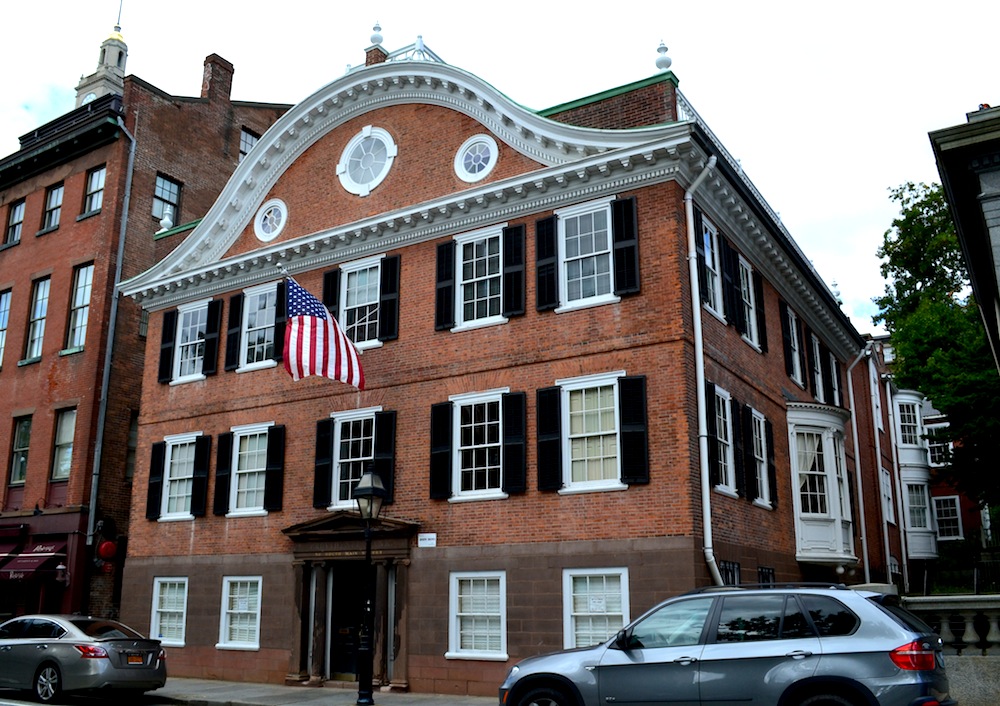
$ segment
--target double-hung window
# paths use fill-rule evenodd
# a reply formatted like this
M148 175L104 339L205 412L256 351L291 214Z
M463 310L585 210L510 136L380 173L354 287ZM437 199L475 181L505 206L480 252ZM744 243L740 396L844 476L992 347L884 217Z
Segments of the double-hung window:
M166 215L173 225L179 224L179 207L182 187L180 183L162 174L158 174L155 179L153 197L152 216L161 221Z
M73 445L77 413L76 409L66 409L58 412L56 419L56 426L51 479L55 481L67 480L70 474L73 452Z
M241 163L259 139L260 136L246 128L242 128L240 136L239 159Z
M738 270L741 305L743 313L744 339L755 346L760 346L759 327L759 316L758 307L763 305L758 303L752 266L740 255Z
M883 511L883 515L886 521L891 524L896 523L893 495L892 477L889 469L883 467L880 474L881 482L881 492Z
M476 659L504 661L508 659L507 646L506 602L506 573L496 572L451 573L449 597L449 649L445 658Z
M769 468L769 458L773 458L773 449L769 448L769 435L767 431L767 422L763 414L757 410L751 409L749 414L750 428L750 449L754 471L756 475L756 496L755 501L767 507L771 507L773 489L771 488L772 474Z
M826 403L826 387L824 383L823 364L823 354L822 347L818 338L814 334L810 334L810 338L811 354L809 358L811 365L811 375L814 395L819 402Z
M509 393L508 388L489 392L454 396L450 398L457 412L453 415L455 446L455 458L453 462L457 471L453 476L453 497L470 497L503 496L502 465L503 436L502 429L502 395Z
M91 214L101 210L103 202L103 193L105 186L106 168L103 166L92 170L87 173L86 182L83 215Z
M720 316L724 316L722 282L722 267L718 229L707 219L702 217L701 248L704 254L703 263L702 284L706 290L702 293L704 301L711 310Z
M710 457L714 465L712 476L715 487L734 492L736 487L735 468L734 441L733 407L731 398L728 392L715 386L710 413L714 415L714 425L710 425L710 434L714 440L715 446L714 453L710 452Z
M12 292L10 290L0 292L0 369L2 369L4 354L6 346L7 331L8 331Z
M458 252L458 301L456 307L456 326L483 325L505 321L502 315L502 280L503 276L502 227L498 226L456 236Z
M950 462L952 450L952 442L946 437L948 424L938 424L934 425L926 425L927 434L929 446L930 464L935 467L945 466ZM2 325L3 313L2 300L0 300L0 325ZM0 356L2 356L2 340L0 340ZM2 332L0 332L0 337L2 337Z
M12 445L10 483L12 485L21 485L25 483L29 452L32 420L30 416L15 419Z
M370 467L380 478L388 494L387 502L391 502L394 472L396 411L383 411L380 406L335 413L317 423L317 436L314 494L314 508L351 509L357 508L352 492L362 474Z
M205 354L205 343L208 320L208 302L203 301L178 307L176 342L176 350L174 356L174 364L173 379L177 381L199 377L203 374L203 365Z
M937 526L937 535L939 540L958 540L964 537L961 517L959 496L935 496L934 501L934 509Z
M826 515L829 511L829 463L826 457L828 450L824 442L822 432L802 430L797 432L795 438L796 444L798 476L798 488L800 508L803 514Z
M907 483L907 497L908 529L928 529L931 527L930 520L930 509L928 497L928 487L926 483Z
M805 383L803 365L802 342L799 319L793 309L783 302L780 303L782 332L786 372L792 380L803 387Z
M617 300L614 290L610 199L558 210L560 257L563 276L560 281L561 290L560 299L569 307L596 304Z
M222 603L220 613L219 641L216 647L222 649L234 649L255 650L259 649L261 608L262 576L227 576L223 578Z
M628 573L627 567L604 569L564 569L563 574L563 607L564 647L568 649L598 644L609 639L630 620Z
M165 438L167 453L163 470L163 482L162 505L160 515L161 519L193 519L192 505L195 483L195 462L197 438L201 433L176 435Z
M375 422L375 409L366 409L336 415L335 418L336 476L333 480L334 492L331 505L344 508L354 507L353 491L366 467L374 458Z
M177 384L200 380L206 376L216 374L218 366L218 354L223 301L219 300L201 300L180 305L177 309L169 310L163 314L158 372L158 382ZM229 356L231 352L235 361L239 347L242 318L237 317L237 324L227 337L226 368L230 369Z
M41 232L51 231L59 227L64 190L63 184L58 184L47 189L45 199L42 227Z
M89 264L75 268L71 296L69 322L67 333L66 349L71 350L83 348L85 343L88 324L90 302L93 282L94 264Z
M232 517L266 514L269 510L280 510L282 506L285 428L270 421L232 427L229 433L219 434L216 468L215 494L213 508L214 514Z
M41 358L50 288L50 278L46 277L34 282L32 289L31 306L29 314L28 329L24 359L29 361Z
M342 296L343 308L341 319L345 333L356 345L366 347L378 344L381 267L382 255L348 264L342 267Z
M153 593L150 628L150 636L159 640L165 646L181 647L185 646L186 611L188 587L188 577L155 577L153 584Z
M263 510L264 500L268 433L267 428L272 424L233 428L234 442L230 506L234 513Z
M901 444L917 446L921 443L919 427L919 415L916 403L900 402L898 405L898 420Z
M3 244L10 245L20 242L25 212L25 200L21 199L11 204L9 208L8 215Z
M249 289L244 292L242 315L241 359L239 369L244 370L250 368L271 367L275 365L275 345L283 345L283 341L276 341L275 327L277 308L277 283L270 283Z

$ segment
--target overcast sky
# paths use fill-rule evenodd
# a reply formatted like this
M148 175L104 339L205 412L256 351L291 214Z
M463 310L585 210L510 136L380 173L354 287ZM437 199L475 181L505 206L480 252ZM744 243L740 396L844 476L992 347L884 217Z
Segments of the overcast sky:
M665 41L681 91L744 169L828 284L837 283L847 313L860 333L875 332L871 299L884 291L876 251L898 210L888 190L905 182L939 181L927 132L961 123L982 103L1000 104L1000 52L989 38L1000 24L1000 2L953 0L946 2L875 0L826 3L775 0L587 3L485 3L387 0L355 3L313 0L286 3L257 0L123 0L121 30L129 49L126 71L176 96L198 96L205 57L215 52L235 64L233 99L294 104L344 74L348 65L362 64L376 20L388 52L414 42L418 34L444 61L477 75L521 105L537 110L655 75L656 46ZM119 0L47 0L5 4L1 49L7 88L0 97L0 156L15 152L21 135L73 108L76 83L96 69L100 45L118 21Z

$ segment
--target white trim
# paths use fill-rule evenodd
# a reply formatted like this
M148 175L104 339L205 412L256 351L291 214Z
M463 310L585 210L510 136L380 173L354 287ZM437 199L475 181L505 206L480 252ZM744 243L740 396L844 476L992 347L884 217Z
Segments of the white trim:
M702 220L702 232L696 236L701 238L702 249L704 253L705 277L706 292L707 299L704 303L708 310L725 322L723 302L723 277L720 250L720 235L718 227L703 213ZM708 240L710 240L711 254L707 250Z
M161 494L159 522L194 520L194 516L190 509L191 498L189 497L187 511L170 513L166 511L169 502L171 477L170 472L173 453L177 446L196 443L197 438L203 435L203 431L197 431L164 436L164 442L166 443ZM192 483L193 485L193 474L194 458L192 455Z
M178 577L154 577L153 581L149 636L154 639L159 639L163 646L176 647L184 647L186 638L187 603L188 595L188 576ZM183 603L180 610L182 618L181 625L181 639L164 638L160 632L161 624L158 619L159 615L158 603L162 584L166 583L183 584Z
M739 411L734 409L731 393L716 384L714 389L716 398L713 402L711 413L715 416L716 424L715 444L719 444L720 431L718 427L718 399L723 399L726 412L726 423L725 476L722 481L714 486L715 491L731 497L739 497L736 487L735 472L735 445L733 416Z
M505 387L483 391L457 394L448 397L453 406L452 423L452 436L454 440L451 451L453 473L451 474L452 492L449 502L465 502L477 500L485 500L506 499L509 495L502 490L504 484L503 469L503 395L510 393L510 387ZM498 420L500 465L499 487L479 490L461 491L462 474L460 434L461 426L461 407L465 406L490 403L495 402L498 406L499 416Z
M339 471L341 460L340 456L341 434L341 425L346 422L368 419L372 419L373 449L374 451L375 419L375 414L383 411L383 407L380 405L366 408L333 412L329 415L333 423L331 483L330 505L326 508L330 511L341 509L352 509L356 507L356 502L350 498L345 501L338 500L338 488L340 475Z
M615 631L631 622L630 609L629 571L627 567L616 567L612 568L564 568L562 574L563 610L563 646L566 650L587 645L576 645L573 603L573 579L579 577L602 576L618 576L620 581L620 591L622 622Z
M205 379L204 371L204 352L201 357L197 372L184 375L180 375L181 359L180 355L182 342L180 333L184 324L184 315L201 309L205 309L205 331L207 331L208 323L208 307L212 297L182 304L177 307L177 316L174 334L171 386Z
M463 181L469 183L475 183L483 180L493 171L499 159L499 148L495 139L488 134L482 133L468 138L460 147L456 153L453 164L457 176ZM464 160L467 151L477 144L484 144L489 154L489 160L481 171L473 172L467 169Z
M274 421L242 425L231 427L232 439L231 456L229 474L229 498L227 502L226 518L232 518L254 516L263 516L269 513L264 509L262 500L262 505L245 508L236 508L236 500L238 489L238 475L237 471L239 460L239 444L242 437L253 434L267 433L274 425ZM266 458L267 450L265 446L265 468L258 471L266 476Z
M260 628L263 599L263 585L262 576L223 576L221 595L219 629L219 641L215 644L216 649L256 651L260 649ZM255 612L254 632L256 639L252 642L227 641L226 637L230 626L227 617L227 605L230 594L230 588L234 583L243 581L257 584L257 604ZM246 610L241 610L236 612L247 613L251 612L248 606Z
M614 292L615 285L614 278L614 244L613 221L611 211L611 203L617 197L612 195L554 210L557 221L557 273L559 296L559 305L555 310L556 314L575 310L619 302L620 298ZM566 238L566 221L570 219L597 212L605 213L607 234L607 246L603 251L592 253L589 257L607 256L609 263L609 269L607 274L609 281L609 291L569 301L568 284Z
M962 520L961 503L958 495L948 495L946 496L934 496L932 499L933 510L936 529L936 533L938 541L954 541L964 539L964 529ZM938 510L938 500L943 501L948 501L955 513L955 518L957 522L958 534L954 535L942 536L940 532L940 524Z
M258 210L254 218L253 226L255 235L258 240L264 243L268 243L276 239L284 229L288 219L288 208L283 200L276 198L272 198L264 203ZM269 233L264 230L264 217L271 208L275 208L280 215L279 222L273 231Z
M285 343L276 339L275 325L277 321L277 293L278 281L267 283L246 288L243 291L243 302L241 316L239 346L239 361L235 372L240 373L272 368L277 366L277 362L274 358L275 352ZM249 301L251 297L265 296L271 292L275 292L275 310L270 327L272 334L272 357L251 363L247 363L248 341L248 319L250 312ZM220 330L220 340L223 335Z
M506 570L493 571L451 572L449 579L449 609L448 650L445 655L445 659L463 659L493 661L506 661L509 657L507 650L507 607ZM460 643L458 605L458 590L460 581L470 579L496 579L499 583L499 613L500 647L498 651L462 649Z
M503 231L507 226L509 222L504 222L484 228L457 234L454 238L456 244L455 253L454 301L453 301L455 325L451 328L451 332L458 332L506 323L508 319L502 314L503 304L503 282L504 268ZM463 291L466 280L462 277L463 267L462 247L470 242L497 238L499 245L499 253L500 267L495 276L500 282L500 292L499 296L500 312L496 315L464 320Z
M561 438L563 466L561 470L563 486L557 493L561 495L619 490L625 490L629 487L621 481L621 450L620 435L621 431L619 379L626 374L624 370L587 375L571 378L556 379L555 383L560 389ZM616 458L617 470L616 478L598 481L590 481L572 482L572 449L570 435L570 407L569 400L570 392L595 388L609 385L613 388L615 421L615 429L618 453Z
M362 130L351 139L345 147L336 168L337 175L343 188L350 193L358 196L365 197L373 190L382 183L392 168L394 160L398 153L398 149L390 133L382 128L365 125ZM378 140L385 149L385 161L373 175L371 179L365 182L357 181L351 173L350 161L357 158L355 151L368 139Z
M339 286L339 300L338 322L342 329L347 333L346 315L350 275L368 269L377 269L376 281L377 291L375 304L378 308L378 316L380 321L382 316L381 305L381 266L386 253L379 254L346 263L340 265L341 274ZM381 347L383 342L377 338L355 341L351 339L357 349L361 351Z

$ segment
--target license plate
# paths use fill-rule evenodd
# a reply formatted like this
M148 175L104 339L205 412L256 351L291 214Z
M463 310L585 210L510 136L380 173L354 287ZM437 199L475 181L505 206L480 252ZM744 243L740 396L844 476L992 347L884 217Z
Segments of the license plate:
M142 654L131 654L131 653L127 655L127 664L132 665L144 665L144 660Z

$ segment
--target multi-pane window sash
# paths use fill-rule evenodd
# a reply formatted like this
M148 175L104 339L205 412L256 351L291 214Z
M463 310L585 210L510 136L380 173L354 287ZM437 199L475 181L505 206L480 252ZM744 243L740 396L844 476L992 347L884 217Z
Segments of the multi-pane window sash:
M239 155L239 161L242 161L255 145L259 139L259 136L245 128L241 129Z
M958 496L940 496L934 498L934 503L937 526L938 539L943 540L963 539L963 533L959 500Z
M799 336L800 331L797 316L793 310L787 309L787 324L790 335L790 351L792 371L791 374L792 379L800 383L803 381L802 367L801 362L801 342Z
M76 268L74 275L74 281L70 309L70 317L67 335L67 349L75 349L84 347L87 332L94 268L92 264Z
M459 578L457 584L457 612L458 650L464 652L497 653L502 651L501 584L499 577L478 577L474 578Z
M201 373L205 350L205 339L208 316L207 306L201 305L195 308L179 311L175 378L181 378Z
M587 573L569 576L569 615L571 630L567 648L588 646L604 642L612 636L623 626L627 619L623 590L623 573Z
M73 443L77 413L75 409L59 411L57 418L51 480L65 480L69 478L71 467L73 451Z
M257 647L259 643L259 629L261 581L260 577L226 577L224 581L223 601L220 631L220 647Z
M271 287L261 291L247 292L244 304L245 328L244 351L244 366L274 359L275 335L275 322L277 295L276 288Z
M337 475L335 481L335 503L343 505L353 504L353 490L364 471L367 464L373 459L374 437L374 414L359 418L349 419L340 422L338 432L339 452L337 456Z
M236 510L261 509L264 505L267 447L268 435L266 430L237 435L236 464L234 471L233 486L234 500L232 507Z
M825 460L823 438L820 433L810 432L796 432L796 441L798 460L799 494L802 513L808 514L828 514L828 494L826 482L826 464Z
M718 233L715 228L707 219L703 219L702 230L702 246L704 254L704 297L710 308L719 313L723 313L721 278L721 267L719 251Z
M51 230L57 228L60 223L61 210L64 188L62 184L48 188L46 195L43 223L43 230Z
M166 213L168 208L174 225L178 222L179 214L180 184L162 175L157 175L154 188L152 215L158 219L162 219Z
M930 526L929 517L929 509L927 491L927 486L924 484L907 484L908 513L909 517L909 528L914 529L926 529Z
M11 204L9 211L7 225L4 238L4 244L13 244L20 241L23 225L25 210L25 202L23 199Z
M86 191L84 207L84 214L93 213L101 209L103 201L103 193L105 185L106 170L105 166L91 171L87 175Z
M460 243L461 263L461 301L462 321L466 322L500 316L501 312L501 283L502 271L501 240L500 233L494 235Z
M190 513L193 487L195 449L196 442L193 440L169 445L169 457L166 464L164 482L164 515L186 515Z
M572 483L615 481L619 479L618 460L617 418L614 385L604 385L597 387L569 390L569 412L570 479Z
M186 604L187 596L187 578L156 578L154 582L154 593L150 635L164 644L170 646L183 646L185 641Z
M502 436L499 398L459 406L458 452L459 458L460 492L501 490L501 448Z
M50 278L45 278L35 281L33 288L25 355L26 360L41 358L44 335L50 286Z
M750 414L751 424L751 436L753 461L756 467L757 483L757 498L764 504L770 503L771 495L768 467L766 421L763 415L755 410Z
M758 344L758 328L757 305L751 266L740 257L739 266L739 281L745 331L744 335L747 340L754 344Z
M918 445L920 442L919 427L919 421L916 404L912 403L899 403L899 415L900 443L910 445Z
M345 283L346 289L344 299L343 318L345 333L355 343L374 341L378 339L380 282L380 265L373 265L345 271Z
M11 485L24 484L25 480L29 453L32 417L23 417L15 421L12 448L12 454L10 481Z
M601 209L575 215L565 215L560 218L560 225L563 230L563 254L566 276L566 302L573 302L611 294L614 286L612 268L611 235L609 224L609 208Z
M717 445L717 459L718 467L717 476L721 485L731 488L735 488L734 460L733 447L733 426L732 422L730 398L728 394L717 388L714 401L716 419L715 424L715 437Z
M11 302L11 290L0 292L0 368L2 368L3 361L6 344L7 332L9 324L9 318Z

